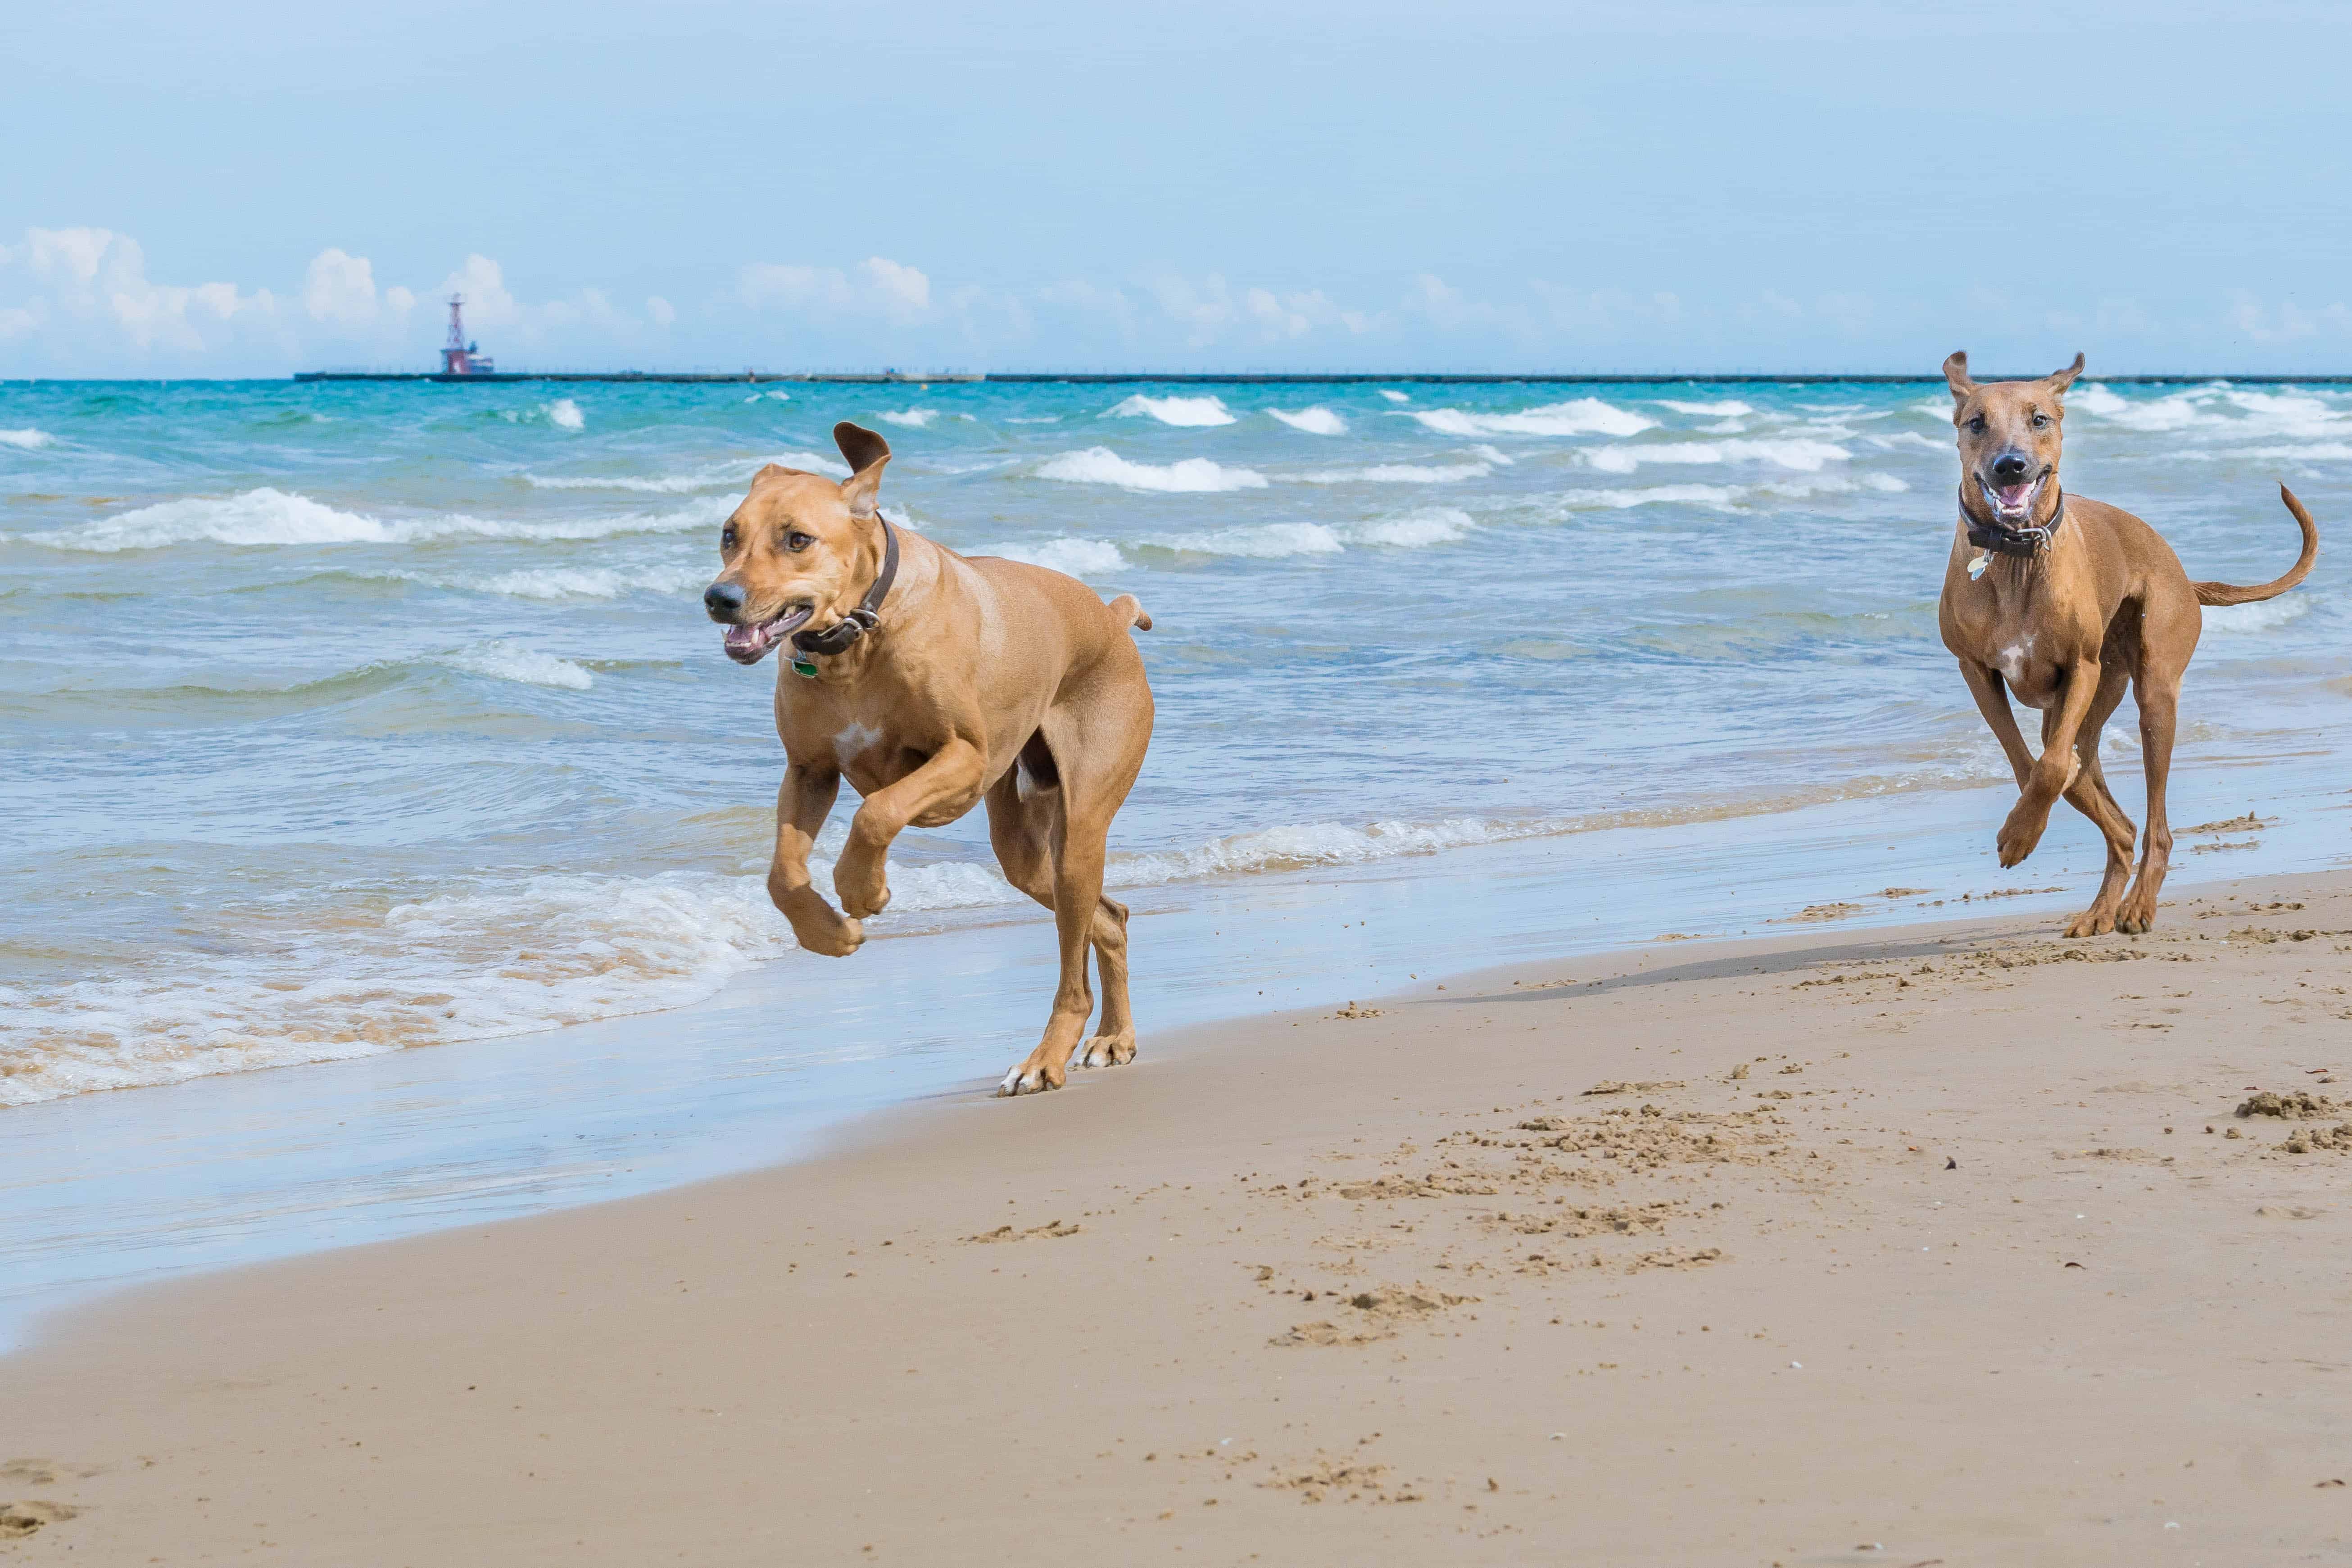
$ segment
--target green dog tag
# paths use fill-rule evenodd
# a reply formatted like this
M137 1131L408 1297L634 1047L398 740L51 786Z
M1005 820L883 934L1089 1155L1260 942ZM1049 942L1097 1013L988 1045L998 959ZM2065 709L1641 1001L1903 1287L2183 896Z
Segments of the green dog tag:
M804 678L814 679L818 673L818 669L812 657L796 651L790 658L791 667L795 673Z

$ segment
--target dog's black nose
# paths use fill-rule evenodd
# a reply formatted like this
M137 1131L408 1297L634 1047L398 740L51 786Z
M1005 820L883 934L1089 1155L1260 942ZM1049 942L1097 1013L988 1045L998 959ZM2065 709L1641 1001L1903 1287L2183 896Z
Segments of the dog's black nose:
M703 596L707 611L714 619L731 619L740 612L746 600L745 591L739 584L721 582L713 582Z
M2003 483L2015 483L2022 481L2027 476L2031 464L2024 455L2012 452L2001 455L1990 465L1994 479Z

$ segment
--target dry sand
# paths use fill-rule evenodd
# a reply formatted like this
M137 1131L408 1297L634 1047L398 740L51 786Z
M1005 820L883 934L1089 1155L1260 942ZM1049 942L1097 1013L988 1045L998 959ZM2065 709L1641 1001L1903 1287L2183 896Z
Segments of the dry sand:
M4 1365L0 1560L27 1563L391 1564L944 1563L2263 1563L2352 1558L2352 1386L2346 1346L2352 1140L2352 878L2327 873L2183 893L2153 935L2063 943L2048 915L1857 933L1808 921L1759 943L1687 945L1490 974L1315 1017L1277 1017L1147 1045L1143 1062L1034 1101L952 1098L881 1118L822 1160L656 1196L180 1282L87 1310ZM2232 1113L2263 1090L2287 1113Z

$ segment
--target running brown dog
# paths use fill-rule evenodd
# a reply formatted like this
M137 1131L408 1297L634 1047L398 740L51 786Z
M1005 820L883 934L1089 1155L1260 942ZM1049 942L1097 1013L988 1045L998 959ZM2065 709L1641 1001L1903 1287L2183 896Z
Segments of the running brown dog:
M2301 554L2290 572L2259 587L2189 580L2174 552L2146 521L2115 506L2064 493L2059 479L2064 394L2084 367L2084 358L2042 380L1979 384L1969 378L1965 352L1946 360L1961 462L1959 514L1938 611L1941 634L2012 767L2021 795L1997 836L2000 865L2012 868L2033 851L2061 795L2093 820L2106 841L2105 870L2095 901L2067 927L2068 937L2151 929L2173 842L2165 801L2180 684L2201 632L2201 607L2272 599L2303 581L2315 559L2318 534L2310 514L2283 484L2281 497L2302 531ZM2130 878L2135 830L2107 785L2099 761L2100 733L2130 684L2138 709L2147 787L2147 830L2136 882ZM2009 695L2042 712L2041 757L2029 752L2010 707Z
M862 921L887 907L887 850L904 827L945 826L985 799L992 847L1009 882L1055 912L1060 979L1042 1043L1001 1082L1005 1095L1060 1088L1094 1007L1085 962L1091 943L1103 989L1100 1027L1084 1045L1082 1066L1123 1066L1137 1051L1128 989L1127 908L1102 894L1108 827L1140 772L1155 713L1142 660L1128 631L1153 624L1131 595L1105 603L1076 579L1036 566L992 557L967 558L882 519L876 498L890 449L881 436L845 421L833 433L854 474L843 482L770 464L721 530L722 569L704 595L730 658L750 666L789 639L791 666L778 674L774 716L787 754L768 890L805 949L845 957L863 944ZM812 887L807 858L845 775L864 797L833 874L839 911Z

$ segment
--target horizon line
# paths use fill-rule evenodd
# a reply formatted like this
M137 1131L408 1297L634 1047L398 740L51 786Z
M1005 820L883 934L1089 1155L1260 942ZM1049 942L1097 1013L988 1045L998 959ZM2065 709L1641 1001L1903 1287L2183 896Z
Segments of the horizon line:
M0 385L78 384L262 384L348 382L504 384L530 382L680 384L1149 384L1208 385L1490 384L1730 384L1769 383L1945 385L1941 374L1769 371L1706 372L1525 372L1342 371L1312 372L1088 370L984 372L955 369L764 371L748 368L735 371L593 370L519 371L463 374L408 371L326 370L252 375L60 375L0 376ZM2082 377L2087 382L2153 384L2200 384L2219 382L2284 384L2352 384L2352 373L2137 372ZM1978 377L1981 380L2033 380L2039 375Z

